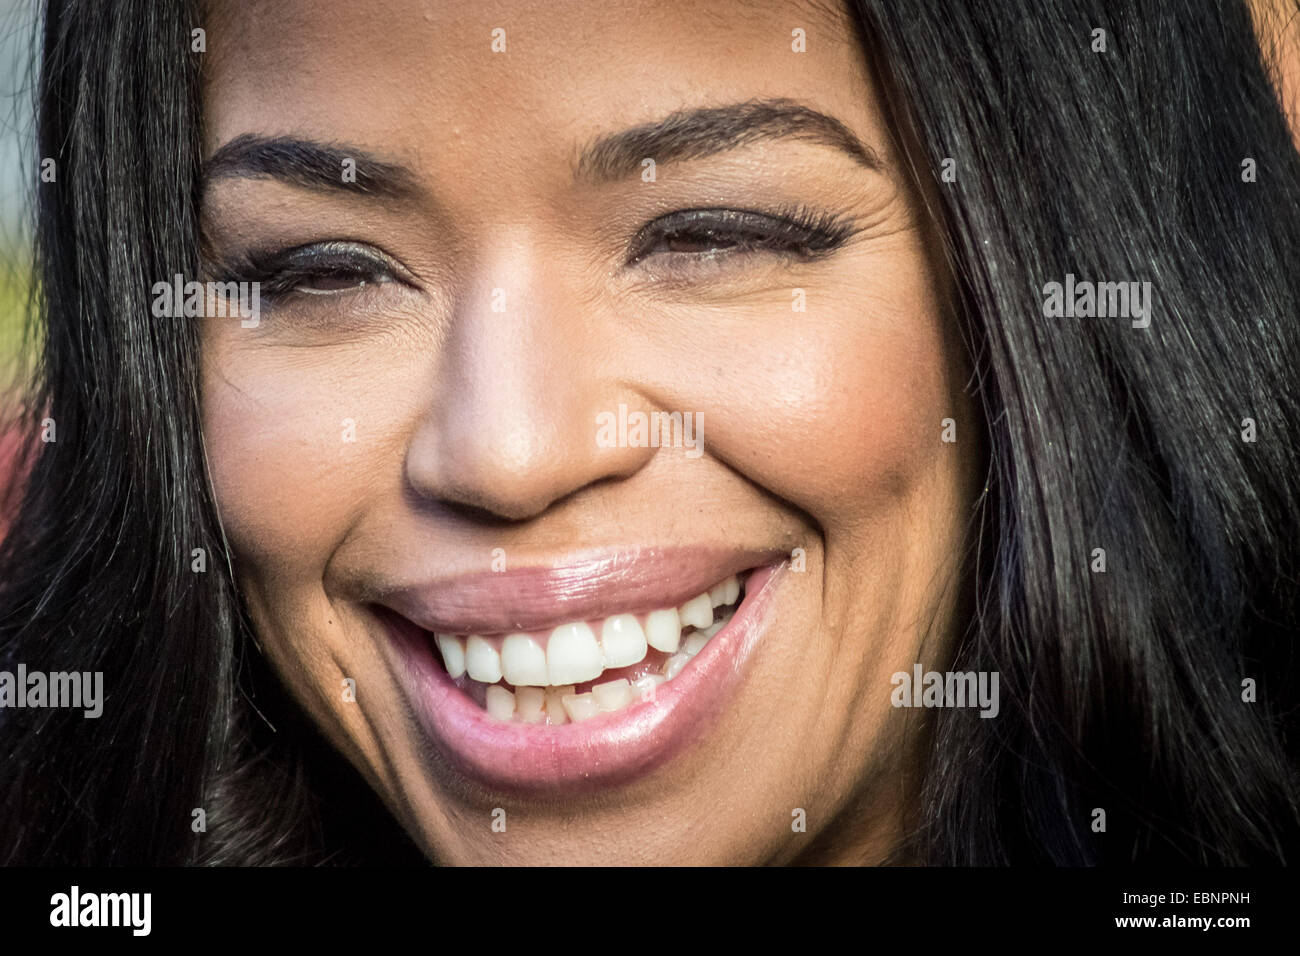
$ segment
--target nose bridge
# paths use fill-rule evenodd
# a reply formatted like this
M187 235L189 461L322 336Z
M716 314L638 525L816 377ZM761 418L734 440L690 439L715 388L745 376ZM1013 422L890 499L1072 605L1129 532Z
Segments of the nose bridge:
M541 513L552 503L597 480L631 474L647 460L645 449L603 447L597 440L597 415L618 402L620 385L593 362L588 342L590 324L572 310L580 299L561 270L541 267L526 243L518 243L479 268L455 300L448 332L437 357L437 386L408 447L406 465L408 482L424 497L469 506L518 521Z

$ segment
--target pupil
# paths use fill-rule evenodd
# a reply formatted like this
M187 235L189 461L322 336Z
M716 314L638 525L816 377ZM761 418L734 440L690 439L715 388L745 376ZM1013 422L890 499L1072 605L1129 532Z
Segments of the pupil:
M670 252L689 253L708 251L714 249L730 248L736 245L735 240L729 237L710 234L702 235L694 235L680 234L667 238L666 243Z

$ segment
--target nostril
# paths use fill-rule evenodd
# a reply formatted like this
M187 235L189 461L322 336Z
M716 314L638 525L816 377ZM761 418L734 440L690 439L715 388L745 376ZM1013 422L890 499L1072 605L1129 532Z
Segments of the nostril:
M450 515L482 527L505 527L516 523L519 519L499 514L487 508L464 502L452 500L440 501L440 507Z
M462 520L481 528L503 528L532 519L542 514L557 500L544 485L524 486L503 478L492 481L462 480L461 476L449 475L434 483L412 481L409 472L403 491L413 510L439 513L445 517Z
M519 465L482 450L455 443L443 443L443 450L417 449L408 454L405 482L408 491L418 502L417 507L442 506L459 517L490 526L526 521L542 514L555 502L584 487L589 481L588 475L580 468L571 468L562 455L552 454L545 460Z
M578 487L562 491L558 496L550 497L543 495L531 500L526 498L522 489L518 495L492 494L486 489L475 491L456 484L448 484L435 495L432 489L422 490L409 480L405 484L405 493L412 508L429 512L436 511L447 517L459 519L482 528L506 528L534 518L569 499L592 489L602 488L625 480L626 474L610 474Z

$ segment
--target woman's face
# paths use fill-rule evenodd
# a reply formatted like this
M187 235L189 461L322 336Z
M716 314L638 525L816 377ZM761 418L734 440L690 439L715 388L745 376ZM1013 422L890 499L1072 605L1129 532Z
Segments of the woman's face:
M383 3L226 3L206 25L205 155L213 158L203 209L216 277L260 282L260 320L204 319L203 423L215 493L260 645L296 698L431 857L447 863L658 863L881 859L905 827L919 756L916 712L891 707L892 673L942 665L960 591L956 578L979 452L936 241L893 145L880 94L848 18L823 3Z

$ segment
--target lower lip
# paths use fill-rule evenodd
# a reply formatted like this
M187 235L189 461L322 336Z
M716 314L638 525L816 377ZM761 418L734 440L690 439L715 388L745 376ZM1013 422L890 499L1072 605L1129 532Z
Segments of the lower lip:
M636 702L619 711L580 722L554 726L496 721L458 689L436 659L426 635L413 628L389 627L415 682L412 691L417 716L438 751L452 767L487 787L520 793L595 789L628 782L651 772L708 733L741 682L767 621L782 564L754 570L745 582L745 598L727 625L717 633L673 680L658 686L653 700Z

